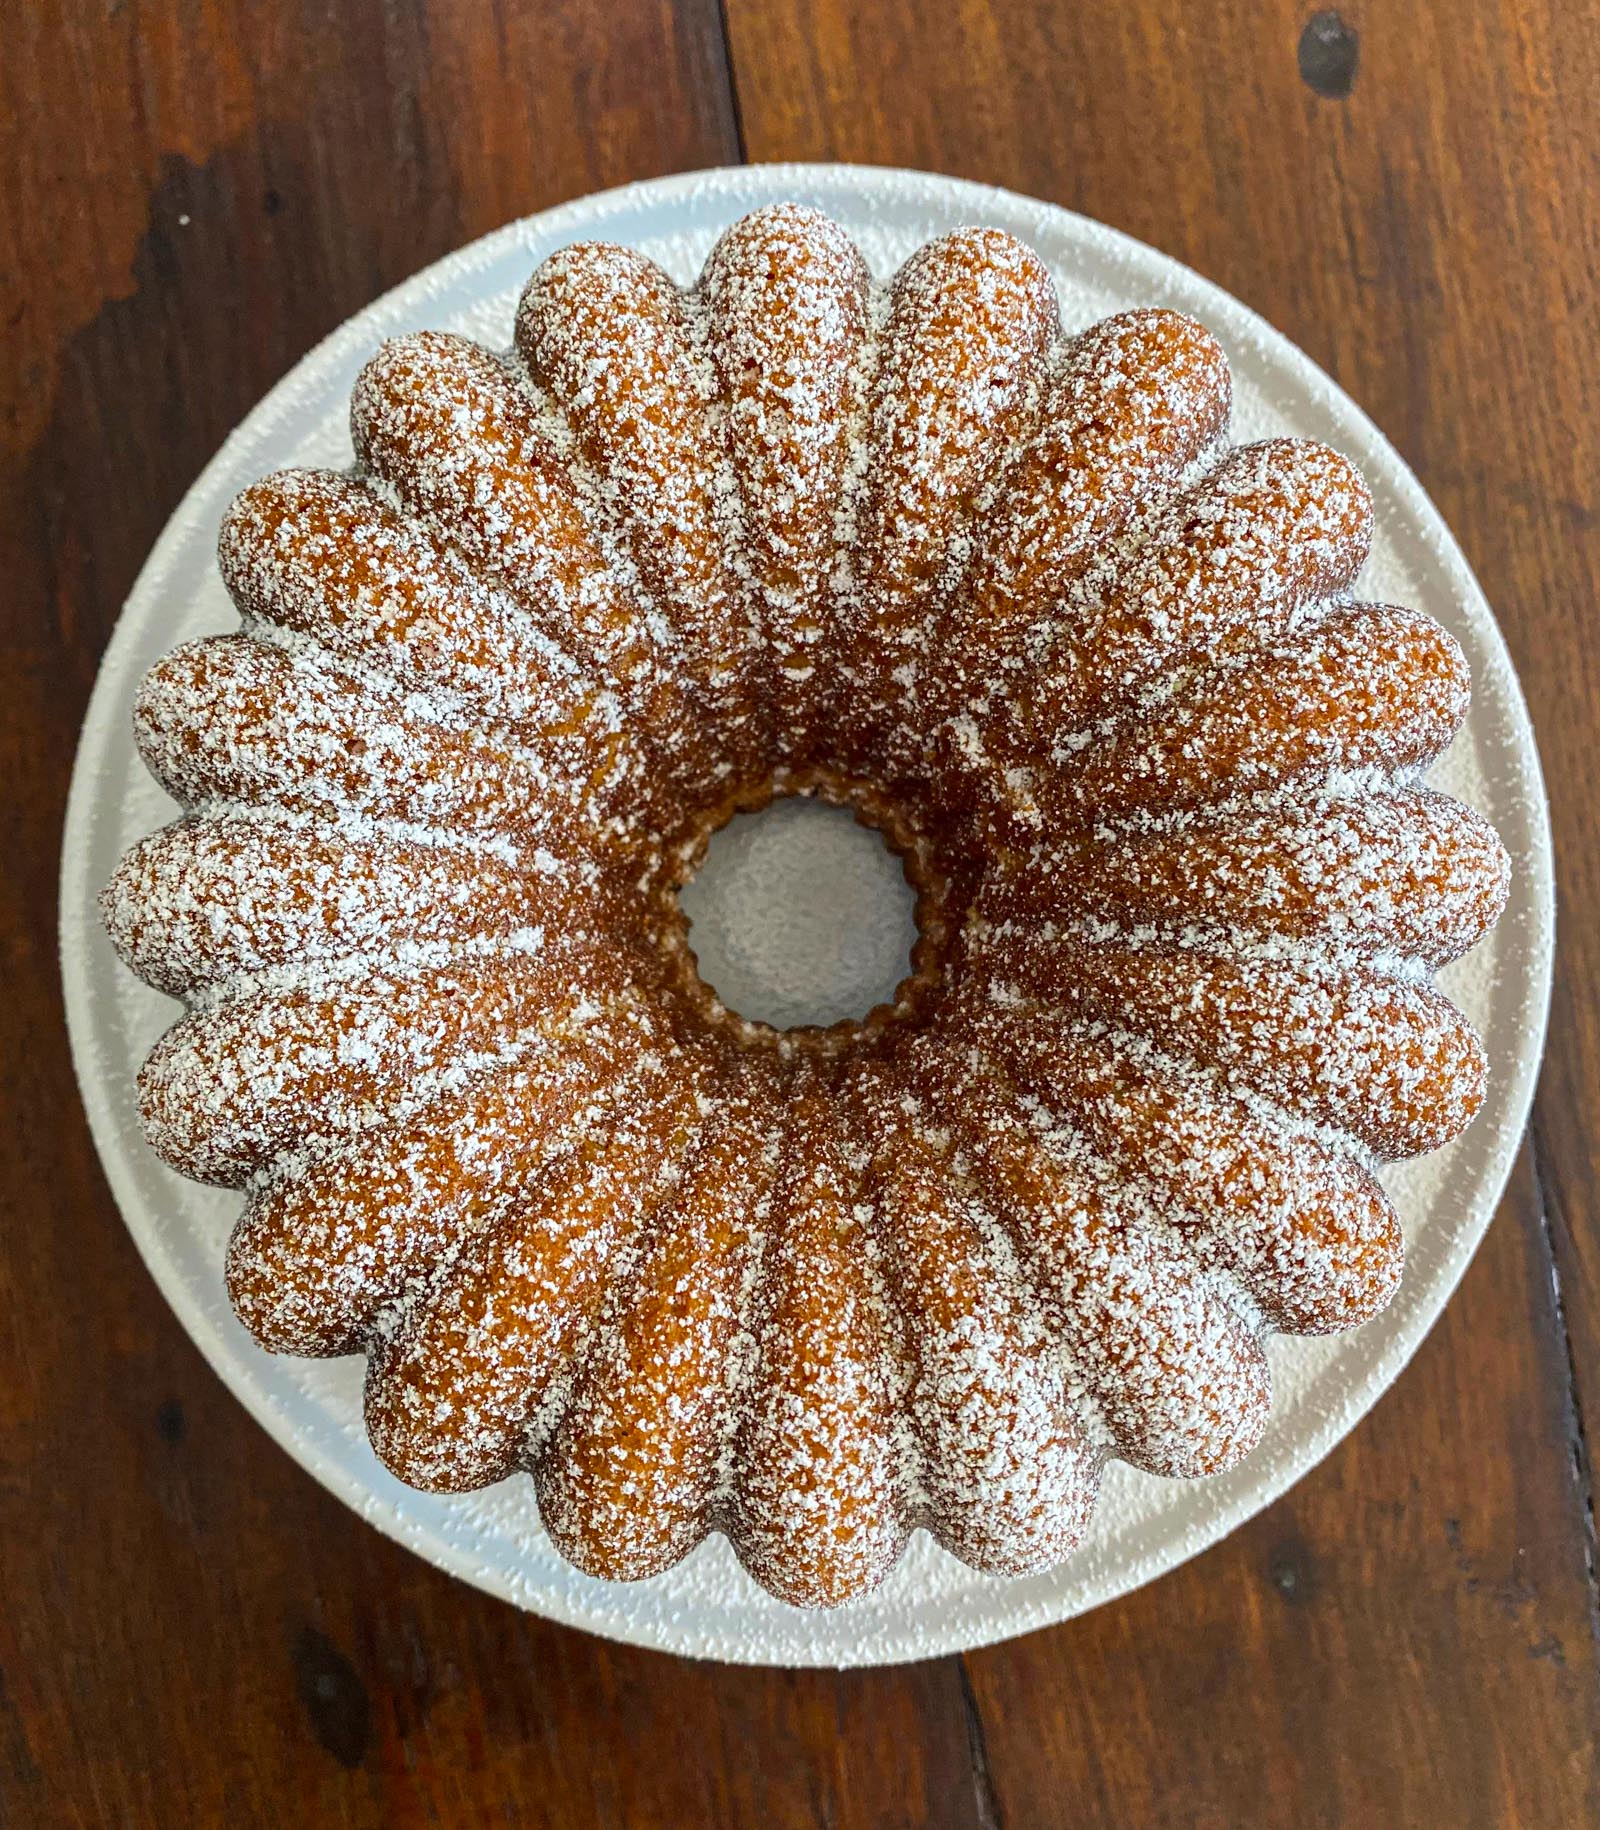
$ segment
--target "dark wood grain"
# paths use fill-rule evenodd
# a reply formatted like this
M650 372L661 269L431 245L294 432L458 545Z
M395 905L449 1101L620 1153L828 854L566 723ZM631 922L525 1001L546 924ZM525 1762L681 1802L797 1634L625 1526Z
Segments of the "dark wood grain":
M0 878L5 1000L0 1169L0 1820L13 1823L729 1825L1414 1824L1561 1826L1595 1821L1600 1693L1585 1415L1600 1416L1600 1032L1599 661L1590 630L1600 577L1595 188L1600 171L1600 31L1591 12L1554 0L1351 10L1341 22L1284 4L999 2L739 0L705 0L222 1L124 4L17 7L0 48L0 549L6 553L1 740L8 869ZM351 311L431 258L510 217L609 183L741 156L842 158L930 166L1056 198L1156 242L1240 294L1331 368L1394 437L1457 529L1499 612L1531 699L1549 775L1567 908L1550 1049L1533 1135L1490 1238L1415 1364L1352 1438L1276 1507L1199 1560L1118 1605L1011 1645L897 1672L742 1673L614 1647L522 1616L438 1574L370 1531L270 1445L208 1371L144 1275L94 1164L63 1047L54 965L55 857L75 730L111 622L153 536L223 434L298 355Z

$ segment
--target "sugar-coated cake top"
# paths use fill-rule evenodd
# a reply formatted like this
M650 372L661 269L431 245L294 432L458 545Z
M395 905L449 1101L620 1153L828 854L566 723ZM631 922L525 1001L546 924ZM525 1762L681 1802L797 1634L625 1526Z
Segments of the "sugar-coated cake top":
M356 383L349 472L284 471L243 492L221 531L220 562L244 629L179 648L150 671L134 712L142 754L187 813L128 854L103 898L108 930L132 969L190 1006L145 1064L139 1097L152 1147L184 1173L245 1191L227 1277L241 1319L277 1352L369 1354L366 1417L377 1454L413 1484L458 1491L529 1469L552 1537L584 1570L624 1579L662 1570L720 1528L760 1583L796 1604L838 1604L874 1585L918 1526L982 1569L1022 1573L1067 1556L1087 1525L1106 1457L1182 1477L1229 1468L1255 1444L1271 1402L1263 1335L1354 1327L1393 1294L1404 1248L1375 1166L1447 1143L1482 1100L1482 1048L1430 977L1492 926L1506 898L1507 856L1482 818L1422 785L1465 713L1470 682L1457 644L1419 612L1356 599L1373 506L1352 464L1310 440L1230 445L1228 362L1203 326L1156 307L1064 329L1048 270L1014 238L981 228L940 237L879 286L838 224L784 205L735 223L688 292L632 250L586 243L555 253L529 280L508 352L427 331L386 343ZM699 976L676 892L733 813L796 792L836 799L885 834L917 891L920 940L894 1002L827 1030L774 1031L728 1010Z

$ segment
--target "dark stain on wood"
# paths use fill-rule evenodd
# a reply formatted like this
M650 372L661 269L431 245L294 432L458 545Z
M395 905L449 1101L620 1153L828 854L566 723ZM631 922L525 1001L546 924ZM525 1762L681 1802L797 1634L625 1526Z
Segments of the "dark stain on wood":
M321 1632L305 1625L295 1638L292 1655L296 1694L318 1743L345 1768L359 1767L367 1752L372 1734L372 1708L366 1686L347 1657Z
M1280 1540L1271 1550L1268 1561L1268 1576L1273 1589L1287 1603L1296 1607L1306 1607L1315 1600L1320 1585L1316 1566L1308 1548L1300 1538L1293 1536Z
M1324 10L1314 13L1307 21L1298 42L1297 63L1302 80L1319 96L1333 100L1343 99L1351 93L1356 79L1359 55L1359 34L1335 10Z

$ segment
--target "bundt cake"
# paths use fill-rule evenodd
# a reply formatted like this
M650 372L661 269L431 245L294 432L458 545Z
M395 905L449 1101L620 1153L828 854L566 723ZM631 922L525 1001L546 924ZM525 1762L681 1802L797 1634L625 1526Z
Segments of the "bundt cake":
M354 389L352 469L274 474L235 500L219 555L244 631L185 644L149 672L134 709L141 753L187 815L128 854L103 898L108 931L132 970L189 1006L142 1070L142 1119L155 1151L183 1174L246 1191L226 1270L239 1318L273 1352L369 1356L365 1416L375 1452L404 1482L456 1492L529 1471L549 1535L582 1570L624 1580L660 1571L719 1529L760 1584L793 1604L839 1604L881 1581L917 1526L982 1571L1030 1572L1062 1560L1083 1534L1108 1457L1169 1477L1215 1474L1249 1452L1269 1412L1265 1334L1347 1330L1387 1302L1401 1273L1402 1235L1375 1168L1454 1138L1483 1096L1481 1046L1429 977L1491 927L1507 895L1507 855L1483 819L1420 781L1464 718L1470 683L1458 645L1425 615L1352 597L1371 537L1369 493L1344 457L1298 438L1229 446L1230 372L1216 340L1187 316L1146 308L1064 334L1046 267L1009 235L969 228L927 244L882 288L836 223L791 205L734 224L689 292L635 251L585 243L547 258L523 293L510 354L426 332L381 347ZM832 1027L777 1032L726 1008L699 976L676 894L731 815L792 793L829 797L884 833L916 890L920 940L894 1002Z

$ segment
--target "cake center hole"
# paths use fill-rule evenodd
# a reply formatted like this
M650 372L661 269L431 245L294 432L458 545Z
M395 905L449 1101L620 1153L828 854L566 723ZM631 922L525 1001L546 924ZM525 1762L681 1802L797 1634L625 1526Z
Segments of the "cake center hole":
M756 812L738 815L712 837L697 875L679 893L701 977L727 1006L742 1017L782 1029L862 1018L875 1005L892 1001L918 937L914 895L897 858L877 832L859 823L848 809L819 800L792 796Z

